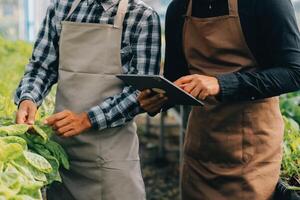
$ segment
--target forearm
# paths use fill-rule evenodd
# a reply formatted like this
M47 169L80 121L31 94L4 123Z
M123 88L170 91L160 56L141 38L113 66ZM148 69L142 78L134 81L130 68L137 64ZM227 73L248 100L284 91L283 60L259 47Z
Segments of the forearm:
M227 74L218 76L218 80L220 84L221 90L220 95L217 95L221 101L244 101L260 99L271 97L298 90L300 86L300 49L299 51L300 37L293 8L293 7L290 1L270 0L259 3L256 4L255 9L258 12L254 15L258 20L255 26L257 31L255 45L247 45L252 46L258 46L253 50L253 54L260 65L258 67L257 71L251 72L239 72L231 74Z
M271 68L255 72L238 72L238 73L222 75L218 76L218 80L220 85L221 91L219 95L219 99L224 102L233 101L244 101L260 99L276 96L286 93L295 91L300 89L300 71L299 67L290 68L284 67L279 67L275 68Z
M130 87L125 87L121 93L110 98L109 98L100 104L92 108L88 111L88 115L92 125L94 129L102 130L108 128L112 128L116 127L121 126L130 121L138 114L142 112L142 111L137 100L138 92Z
M57 75L56 71L48 70L40 66L36 66L32 63L30 63L27 67L24 75L15 93L14 101L17 106L20 102L24 100L30 100L34 102L37 106L41 105L43 100L45 97L49 92L53 84L57 83Z

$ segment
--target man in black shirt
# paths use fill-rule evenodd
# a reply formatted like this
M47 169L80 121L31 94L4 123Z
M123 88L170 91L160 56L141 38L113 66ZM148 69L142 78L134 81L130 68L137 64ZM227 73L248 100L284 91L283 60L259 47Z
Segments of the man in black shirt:
M278 95L300 89L300 37L292 4L289 0L190 0L188 4L183 0L173 0L167 11L166 30L166 57L164 73L166 77L197 98L205 100L206 104L203 108L193 108L189 121L185 144L185 155L182 180L183 199L191 200L195 199L231 199L251 199L266 200L272 198L279 176L282 153L281 148L283 133L283 123L279 108ZM141 106L149 113L156 113L165 102L165 98L158 95L153 97L149 92L143 91L139 98Z

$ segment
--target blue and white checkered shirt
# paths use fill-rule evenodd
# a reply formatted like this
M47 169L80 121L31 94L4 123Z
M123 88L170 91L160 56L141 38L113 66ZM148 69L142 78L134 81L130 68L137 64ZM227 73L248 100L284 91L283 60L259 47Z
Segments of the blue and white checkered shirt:
M61 31L61 21L65 20L74 0L55 0L48 9L47 13L37 39L35 43L32 58L26 68L24 76L20 83L15 95L15 103L18 105L22 100L29 99L34 101L37 105L41 105L43 100L50 90L53 85L57 83L58 73L59 40ZM159 74L160 62L161 35L159 17L155 11L139 0L129 0L128 12L125 17L122 39L121 52L122 65L124 73L133 74ZM137 96L138 92L129 87L124 87L122 93L115 95L96 105L87 111L94 128L101 130L107 128L120 126L134 118L141 110L137 101ZM119 0L83 0L67 21L71 21L93 23L113 24L114 18L116 14Z

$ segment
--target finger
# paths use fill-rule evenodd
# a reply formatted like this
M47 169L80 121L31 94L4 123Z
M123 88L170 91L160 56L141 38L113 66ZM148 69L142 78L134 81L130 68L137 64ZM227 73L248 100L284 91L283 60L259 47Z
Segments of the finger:
M158 101L156 101L158 102L154 104L149 106L148 108L147 106L147 111L152 112L156 112L161 109L166 102L167 100L167 98L163 98L165 99L162 99Z
M61 135L69 131L73 130L73 126L70 124L66 126L64 126L62 127L57 130L57 132L60 136Z
M184 84L177 86L180 87L181 89L185 89L183 88L185 87L189 84Z
M56 121L61 120L65 118L71 114L71 112L66 110L67 111L63 111L55 114L47 118L44 123L48 125L53 125Z
M144 108L151 109L155 107L162 107L163 105L168 99L167 97L164 97L160 99L151 104L150 104Z
M71 130L67 132L62 135L61 136L65 138L68 138L76 135L76 131L75 130Z
M67 117L63 119L55 122L54 125L55 128L58 129L63 127L71 123L72 121L72 119L68 117Z
M201 91L201 87L195 87L191 92L190 94L194 97L197 98L199 97Z
M28 116L26 122L28 125L33 125L35 120L36 110L35 108L28 108Z
M165 102L169 99L166 97L164 97L160 99L155 102L154 104L150 105L150 109L152 107L162 107L164 103L167 103Z
M193 75L187 75L189 76L185 76L180 78L173 83L178 86L183 84L191 82L193 79L194 78Z
M141 101L145 99L151 94L151 90L149 89L142 91L138 97L138 100Z
M154 104L158 101L164 98L165 96L162 94L158 94L152 97L147 99L148 100L143 101L140 103L141 107L149 107L149 106Z
M17 113L16 119L16 123L19 124L24 124L26 120L27 116L27 112L23 110L19 110Z
M200 92L199 99L201 100L205 100L208 96L208 92L205 90L204 90Z
M193 81L194 82L189 83L191 84L185 85L187 86L183 88L186 92L190 93L197 85L197 83ZM198 87L200 87L199 85Z

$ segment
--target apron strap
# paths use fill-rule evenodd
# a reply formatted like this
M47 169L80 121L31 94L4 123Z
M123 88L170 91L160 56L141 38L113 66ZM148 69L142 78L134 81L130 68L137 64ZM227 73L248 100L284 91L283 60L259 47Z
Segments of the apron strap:
M240 15L238 13L238 0L228 0L229 11L229 15L232 16L236 16ZM192 1L194 0L189 0L187 11L187 14L185 14L189 17L193 16L192 15Z
M79 4L80 4L81 0L75 0L73 3L71 8L66 18L67 19L71 16Z
M127 11L128 5L128 0L120 0L119 7L118 5L118 10L114 20L114 28L122 28L124 19Z
M238 9L238 0L228 0L229 8L229 15L232 16L239 16Z
M117 13L115 17L114 23L114 27L117 28L121 28L123 26L123 22L127 11L128 5L128 0L120 0ZM67 20L70 17L77 7L80 4L81 0L75 0L73 3L71 8L66 18Z
M187 12L186 16L191 17L192 15L192 0L189 0L188 7L187 8Z

